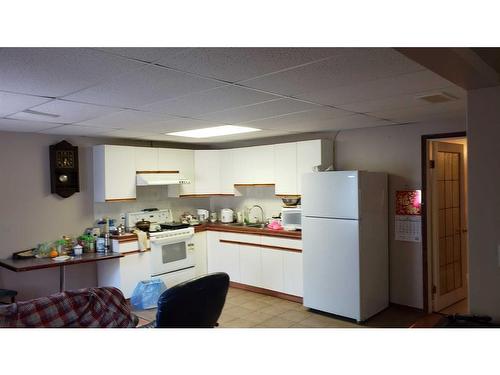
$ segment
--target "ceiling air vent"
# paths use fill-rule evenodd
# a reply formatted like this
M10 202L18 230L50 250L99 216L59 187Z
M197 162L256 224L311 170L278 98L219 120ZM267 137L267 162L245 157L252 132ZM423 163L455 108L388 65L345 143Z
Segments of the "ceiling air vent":
M424 94L426 95L417 96L416 99L419 99L427 102L433 104L441 103L456 100L457 98L449 94L442 92L438 92L440 93Z

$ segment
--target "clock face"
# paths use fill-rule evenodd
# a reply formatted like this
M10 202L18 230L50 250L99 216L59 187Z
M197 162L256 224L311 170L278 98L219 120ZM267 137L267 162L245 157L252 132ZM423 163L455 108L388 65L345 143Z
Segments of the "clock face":
M74 151L65 150L63 151L56 151L56 167L59 168L73 168L74 166Z

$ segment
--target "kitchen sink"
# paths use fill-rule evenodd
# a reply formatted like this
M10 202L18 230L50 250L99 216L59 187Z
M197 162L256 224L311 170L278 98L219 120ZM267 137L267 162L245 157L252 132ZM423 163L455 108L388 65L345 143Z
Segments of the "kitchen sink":
M266 227L266 224L264 223L252 223L248 224L240 223L229 223L228 225L232 226L243 227L257 228L261 228L261 229Z

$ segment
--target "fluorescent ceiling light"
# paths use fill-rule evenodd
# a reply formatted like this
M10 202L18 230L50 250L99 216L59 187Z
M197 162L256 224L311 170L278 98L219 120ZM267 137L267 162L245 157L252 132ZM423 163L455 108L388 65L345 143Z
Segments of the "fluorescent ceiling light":
M240 126L227 125L221 126L183 131L170 133L166 133L166 135L195 138L205 138L237 134L259 131L262 129L260 129Z

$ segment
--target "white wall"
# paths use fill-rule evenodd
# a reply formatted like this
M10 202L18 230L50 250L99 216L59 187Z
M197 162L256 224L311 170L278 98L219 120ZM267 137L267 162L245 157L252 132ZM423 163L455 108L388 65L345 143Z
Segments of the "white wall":
M421 135L461 131L465 131L465 120L460 119L445 119L434 122L343 131L338 134L335 144L335 167L340 170L359 169L374 171L385 172L389 174L389 234L390 260L390 302L423 309L423 278L422 247L421 243L394 241L394 211L395 191L409 189L421 189Z
M469 302L471 313L491 315L496 321L500 321L500 295L499 291L500 279L499 255L500 249L500 154L499 150L500 128L500 86L491 88L468 91L467 131L468 135L469 184L468 206L469 210L469 278L470 298Z

